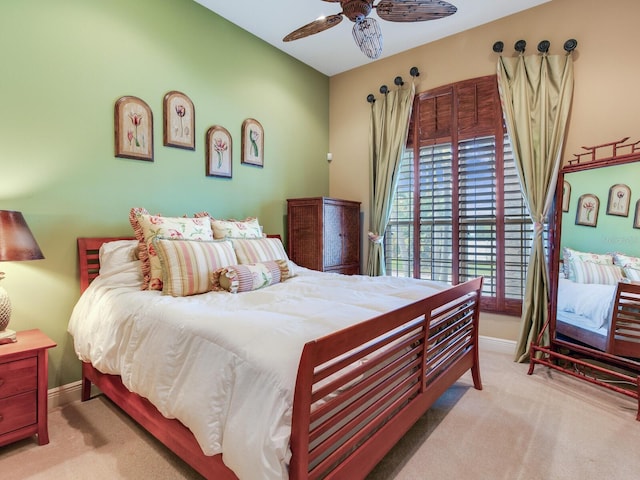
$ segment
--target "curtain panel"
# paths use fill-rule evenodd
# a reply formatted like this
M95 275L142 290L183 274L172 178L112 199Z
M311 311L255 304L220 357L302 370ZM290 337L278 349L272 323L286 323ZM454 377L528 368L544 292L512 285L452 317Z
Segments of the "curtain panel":
M531 342L536 341L542 332L542 344L549 345L548 331L543 332L548 316L549 292L549 275L543 239L543 227L552 204L573 92L573 60L571 55L552 55L542 54L516 57L500 57L498 63L498 84L507 130L511 141L522 190L534 227L531 256L528 264L525 295L523 301L520 333L515 355L517 362L528 362Z
M398 169L406 142L415 92L415 85L413 81L407 88L401 88L388 92L379 100L371 103L369 139L370 174L370 229L368 236L370 242L367 266L367 274L371 276L385 275L385 265L383 241L386 228L388 224L392 200L397 185Z

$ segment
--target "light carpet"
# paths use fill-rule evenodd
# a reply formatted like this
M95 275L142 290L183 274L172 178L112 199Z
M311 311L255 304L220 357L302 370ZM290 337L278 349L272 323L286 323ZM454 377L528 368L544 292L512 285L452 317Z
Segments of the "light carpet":
M635 421L637 404L630 398L537 365L532 376L526 374L529 365L515 363L509 354L481 351L482 391L474 390L469 373L448 390L368 476L366 480L451 480L455 479L504 480L603 480L630 480L640 478L640 458L637 448L640 443L640 422ZM33 438L0 448L0 477L8 479L48 480L52 479L81 480L152 479L156 480L199 479L199 475L145 432L101 395L87 402L74 402L52 410L49 417L50 444L40 447Z

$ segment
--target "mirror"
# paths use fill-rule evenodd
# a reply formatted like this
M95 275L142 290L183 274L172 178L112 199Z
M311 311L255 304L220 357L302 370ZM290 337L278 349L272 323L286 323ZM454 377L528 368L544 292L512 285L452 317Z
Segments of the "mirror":
M551 226L550 268L551 296L549 315L550 351L563 351L571 355L625 368L640 374L640 148L624 139L618 142L586 148L560 169L556 194L555 213Z

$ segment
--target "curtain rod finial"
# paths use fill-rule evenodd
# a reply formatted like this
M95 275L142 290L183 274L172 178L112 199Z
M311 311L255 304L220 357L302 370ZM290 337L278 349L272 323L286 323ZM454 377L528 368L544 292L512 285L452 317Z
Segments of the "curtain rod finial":
M501 53L503 52L504 44L502 41L498 41L494 43L492 48L494 53Z
M573 39L570 39L566 41L564 45L564 50L568 53L572 52L577 46L577 40Z
M540 53L548 53L548 51L550 47L550 42L546 40L544 40L540 42L539 43L537 47L537 48Z

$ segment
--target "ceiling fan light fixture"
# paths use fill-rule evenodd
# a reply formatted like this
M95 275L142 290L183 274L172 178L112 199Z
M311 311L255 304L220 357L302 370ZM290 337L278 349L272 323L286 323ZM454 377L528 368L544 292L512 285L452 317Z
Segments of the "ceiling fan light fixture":
M374 60L380 57L382 53L383 43L383 39L381 31L378 24L375 19L367 17L355 23L352 31L355 42L363 53L369 58Z

